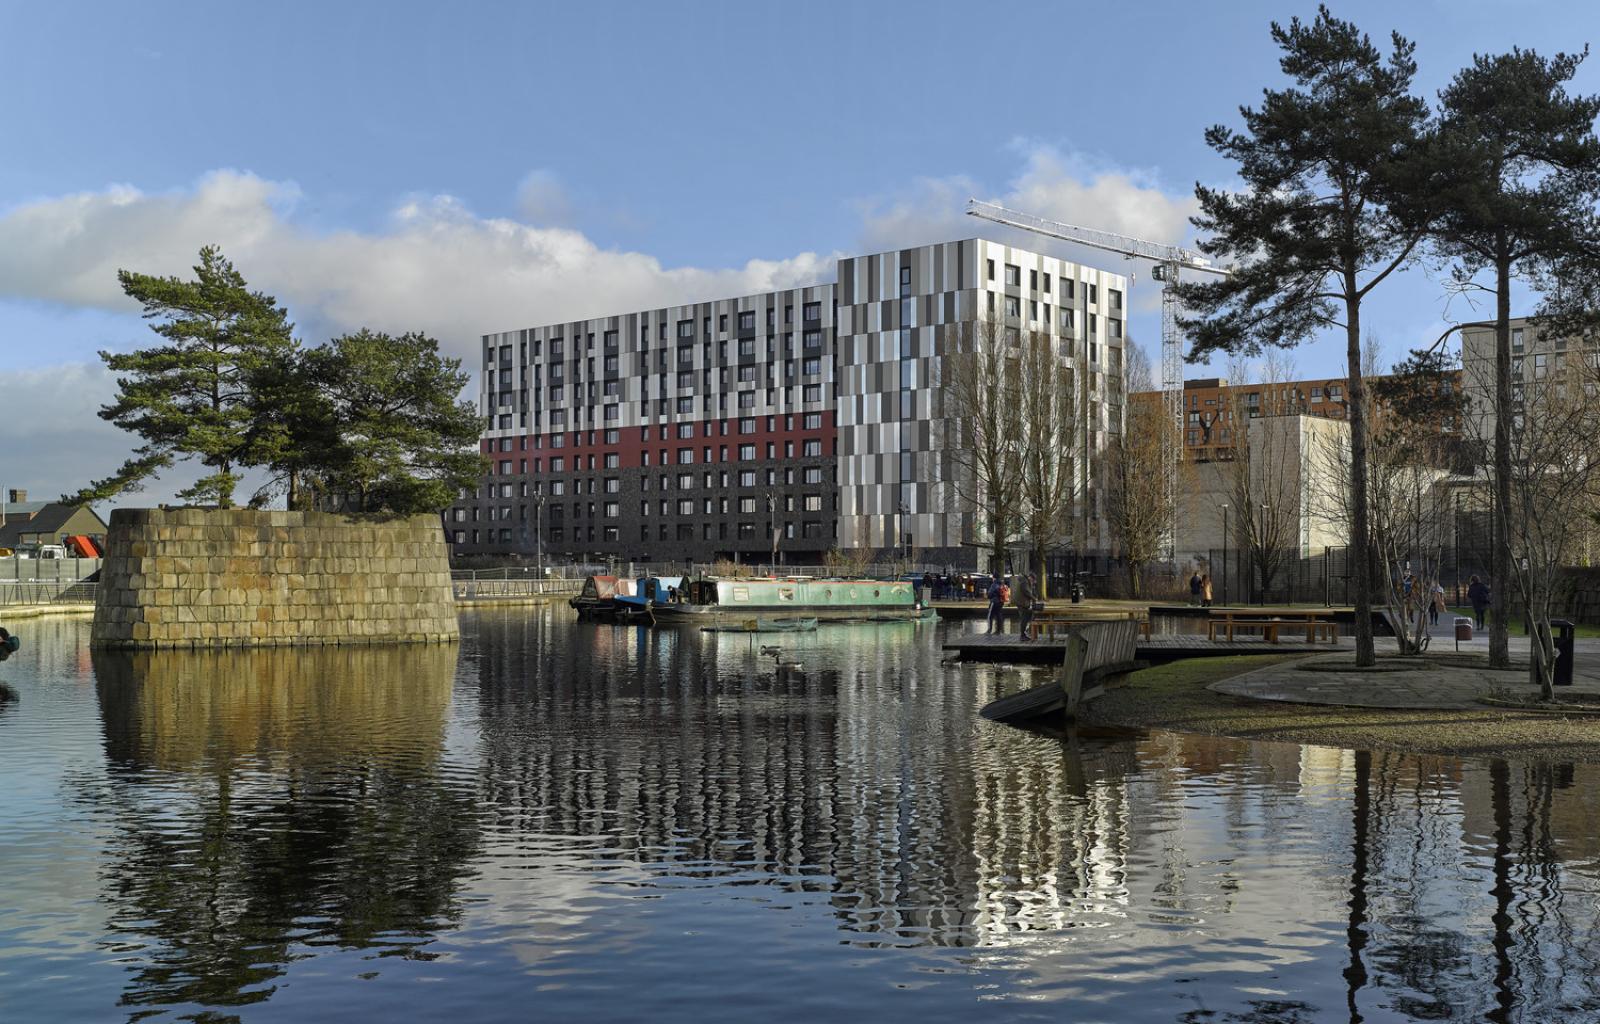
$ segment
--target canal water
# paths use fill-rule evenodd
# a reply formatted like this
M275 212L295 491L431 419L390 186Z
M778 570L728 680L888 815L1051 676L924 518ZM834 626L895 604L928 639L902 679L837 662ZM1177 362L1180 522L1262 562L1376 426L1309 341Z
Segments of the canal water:
M1600 1018L1600 770L1415 757L1175 734L1047 735L980 722L981 703L1027 678L1008 669L941 664L942 624L827 625L815 633L757 637L577 624L564 608L470 612L460 647L91 655L85 620L24 622L24 649L0 668L18 697L0 708L0 1021L754 1021L848 1019L1253 1022L1437 1020L1593 1021Z

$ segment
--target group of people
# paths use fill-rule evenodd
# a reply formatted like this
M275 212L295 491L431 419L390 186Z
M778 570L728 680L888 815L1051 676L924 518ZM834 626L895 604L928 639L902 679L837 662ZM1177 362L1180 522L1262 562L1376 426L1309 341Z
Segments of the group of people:
M1211 578L1208 573L1201 573L1197 571L1190 577L1189 584L1191 605L1198 605L1202 607L1211 607L1213 600L1213 586Z
M1031 572L1012 576L1016 583L1015 587L1003 576L996 575L987 591L988 607L985 635L1004 634L1004 609L1009 603L1018 609L1019 623L1019 640L1026 643L1032 640L1032 620L1035 613L1043 607L1035 576Z

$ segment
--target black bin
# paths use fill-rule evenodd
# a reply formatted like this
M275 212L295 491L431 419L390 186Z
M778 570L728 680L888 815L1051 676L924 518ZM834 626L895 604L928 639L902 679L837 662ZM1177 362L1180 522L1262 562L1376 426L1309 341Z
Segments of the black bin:
M1550 622L1556 654L1554 669L1554 686L1569 686L1573 685L1575 625L1570 621L1562 619L1552 619Z

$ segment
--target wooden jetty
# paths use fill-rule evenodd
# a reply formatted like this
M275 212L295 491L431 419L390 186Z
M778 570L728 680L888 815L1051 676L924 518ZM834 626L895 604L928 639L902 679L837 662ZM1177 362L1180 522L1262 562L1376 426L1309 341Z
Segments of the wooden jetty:
M1307 644L1303 638L1280 636L1276 643L1268 642L1263 638L1238 636L1234 641L1210 640L1203 636L1174 635L1136 638L1135 658L1154 664L1192 657L1265 654L1334 652L1341 649L1337 642ZM954 638L943 644L943 649L954 652L963 660L1037 664L1058 664L1065 655L1065 637L1059 636L1023 642L1014 634L994 635L973 634Z

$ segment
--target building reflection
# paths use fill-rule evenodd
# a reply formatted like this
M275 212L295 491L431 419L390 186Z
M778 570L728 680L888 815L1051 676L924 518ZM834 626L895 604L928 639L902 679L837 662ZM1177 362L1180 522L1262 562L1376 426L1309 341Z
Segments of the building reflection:
M1343 991L1324 1004L1246 998L1214 1019L1373 1019L1385 1007L1432 1020L1525 1019L1530 1007L1590 1006L1594 967L1600 767L1511 766L1166 733L1129 738L1050 735L976 723L973 712L998 684L990 670L927 665L927 647L864 625L775 640L803 668L785 673L747 636L557 624L525 616L513 621L483 620L476 680L486 809L499 836L537 835L544 851L565 836L575 870L613 871L621 860L641 872L630 885L761 884L822 897L853 944L1017 947L1038 971L1083 972L1086 950L1120 949L1124 984L1163 978L1160 958L1140 968L1136 948L1158 932L1196 957L1193 974L1265 969Z
M471 776L452 772L441 755L457 653L452 645L226 652L95 652L93 664L108 763L105 780L83 795L109 823L102 873L104 904L110 909L108 946L130 965L122 1002L135 1018L155 1007L189 1004L227 1008L267 999L289 963L320 947L368 949L372 956L427 957L430 940L459 917L459 887L478 843Z

